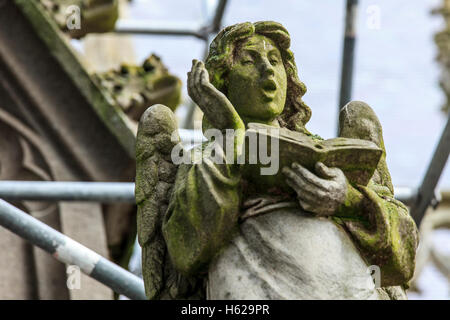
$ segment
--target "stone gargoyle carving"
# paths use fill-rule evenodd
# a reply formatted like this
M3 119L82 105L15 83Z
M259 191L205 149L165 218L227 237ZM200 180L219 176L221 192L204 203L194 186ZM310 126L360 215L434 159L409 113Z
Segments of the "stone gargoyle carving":
M152 53L141 65L122 64L117 70L112 70L102 73L94 74L94 77L102 87L106 89L115 100L118 106L133 120L139 121L144 111L150 106L157 103L162 104L168 107L173 111L177 108L181 100L181 79L170 73L159 57Z
M64 33L68 34L70 37L78 39L83 37L89 33L101 33L110 32L114 30L116 22L119 16L119 0L38 0Z
M191 155L200 151L201 157L182 163L174 161L174 150L180 145L175 118L170 109L162 105L155 105L146 110L139 123L136 150L136 202L138 206L138 234L142 252L143 277L149 299L405 299L407 283L413 275L416 249L418 242L417 229L406 207L394 198L391 180L386 164L381 124L371 108L363 102L350 102L340 111L340 136L331 144L310 133L305 127L312 110L301 100L307 87L299 80L293 54L289 49L291 36L281 24L268 22L234 24L221 31L212 42L205 64L195 60L188 76L188 94L204 112L203 129L208 141L190 151ZM239 160L248 148L245 132L258 131L262 128L279 129L281 133L273 140L279 142L278 161L284 165L273 175L255 175L254 165ZM210 139L206 132L213 129L224 134L226 146L217 139ZM343 155L347 158L344 168L335 167ZM311 152L295 153L295 145ZM314 157L320 160L311 166L307 162ZM325 153L320 153L324 147L330 149ZM206 152L212 145L214 152Z

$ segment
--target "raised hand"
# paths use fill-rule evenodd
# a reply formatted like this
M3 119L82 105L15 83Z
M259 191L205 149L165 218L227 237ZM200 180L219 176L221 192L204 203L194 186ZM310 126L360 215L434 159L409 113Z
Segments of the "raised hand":
M245 129L244 124L233 106L226 96L212 85L209 81L209 75L202 61L193 60L192 68L190 72L188 72L188 93L191 98L200 108L204 113L209 122L216 128L220 130L229 129Z
M293 163L291 167L284 167L283 172L287 178L286 183L296 191L300 205L305 210L316 214L320 216L328 216L332 215L336 212L340 205L344 203L347 193L347 181L345 176L341 169L337 168L329 168L319 161L315 167L318 176L297 163Z

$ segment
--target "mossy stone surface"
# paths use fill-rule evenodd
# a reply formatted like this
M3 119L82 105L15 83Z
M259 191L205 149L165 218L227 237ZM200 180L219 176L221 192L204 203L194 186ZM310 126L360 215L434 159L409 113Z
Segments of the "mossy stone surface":
M127 122L129 121L124 113L116 104L111 94L91 77L66 38L56 23L37 0L13 0L33 26L37 34L47 46L50 54L55 58L62 68L69 76L82 94L90 104L99 117L117 139L131 157L135 156L135 136Z

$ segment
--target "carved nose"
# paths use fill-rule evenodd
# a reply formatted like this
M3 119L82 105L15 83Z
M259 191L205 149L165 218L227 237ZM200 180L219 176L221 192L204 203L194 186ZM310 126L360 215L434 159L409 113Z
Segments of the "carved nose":
M263 76L269 76L274 75L274 69L272 65L269 60L265 59L263 63L262 69L263 73Z

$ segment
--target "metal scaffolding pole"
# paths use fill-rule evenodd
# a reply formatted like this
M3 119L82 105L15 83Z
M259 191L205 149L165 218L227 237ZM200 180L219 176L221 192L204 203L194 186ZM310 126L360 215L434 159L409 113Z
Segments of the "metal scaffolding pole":
M218 33L222 27L222 22L225 9L227 4L227 0L219 0L219 2L217 5L215 12L215 14L211 22L212 24L212 28L211 32L214 33Z
M346 6L345 27L345 31L343 49L341 74L340 91L338 110L338 115L341 108L351 100L353 76L354 57L356 37L356 24L358 0L347 0ZM336 128L339 128L338 124Z
M449 112L448 120L430 163L421 185L418 190L418 194L415 202L411 208L411 215L418 226L419 226L425 214L427 209L432 203L434 200L436 203L435 194L435 190L440 177L447 163L450 151L450 114Z
M134 188L134 183L98 182L78 182L32 181L0 181L0 198L11 200L34 200L57 201L91 201L107 203L112 202L122 202L135 203Z
M170 21L163 21L156 23L149 22L145 21L145 22L135 20L127 19L120 19L117 23L114 33L131 34L153 35L174 36L190 36L205 40L207 35L205 28L194 23L190 24L186 23L183 25L179 24L174 26Z
M143 281L139 278L77 242L50 227L10 204L0 199L0 225L49 253L60 262L70 265L77 265L84 273L109 287L116 292L132 299L143 300L147 299L145 293Z
M0 198L11 200L27 200L50 201L83 201L106 202L122 202L135 203L135 198L134 191L135 183L101 182L60 182L48 181L44 182L30 181L0 181ZM415 190L410 188L395 188L395 198L409 205L416 196Z
M187 22L181 23L170 21L165 21L151 22L147 21L143 22L138 20L124 19L119 20L114 31L115 33L136 34L155 35L178 36L192 36L207 41L209 40L209 35L218 33L222 26L222 21L225 9L227 4L227 0L218 0L216 6L213 11L208 12L208 19L204 25L198 25L195 23L191 23Z
M219 32L222 27L222 23L224 14L228 0L218 0L214 10L209 9L207 5L206 9L207 13L206 21L207 21L206 25L203 29L205 36L204 40L205 44L205 47L203 55L203 60L206 60L207 56L209 52L209 45L215 35ZM191 101L188 106L187 116L183 122L183 127L187 129L193 129L196 104L192 101ZM207 4L207 1L204 1L204 4Z

